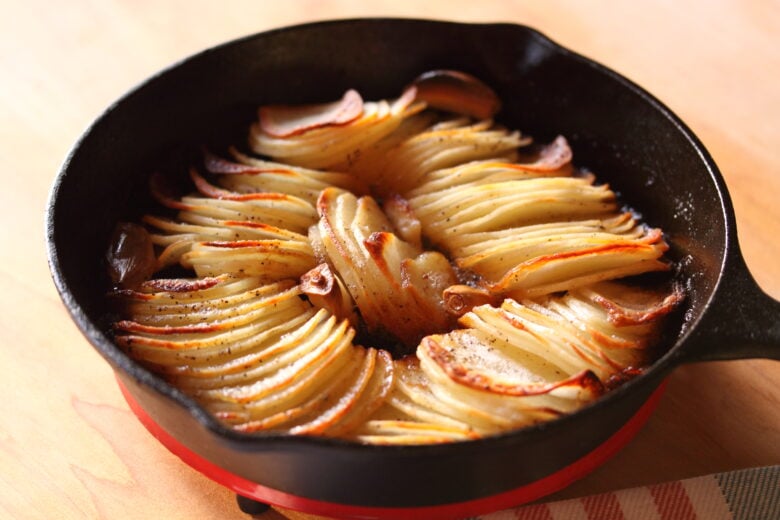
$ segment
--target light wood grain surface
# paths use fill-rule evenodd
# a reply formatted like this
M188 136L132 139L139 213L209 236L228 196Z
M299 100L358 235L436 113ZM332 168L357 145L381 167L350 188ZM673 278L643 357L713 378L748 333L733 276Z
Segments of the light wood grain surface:
M217 43L262 30L316 19L388 15L474 21L505 21L532 25L556 40L619 71L647 88L677 112L703 140L722 170L736 207L740 243L752 272L766 292L780 299L780 80L780 5L775 1L744 0L623 2L607 1L337 1L237 2L122 0L56 2L3 0L0 4L0 140L2 187L0 194L0 331L0 518L242 518L231 493L191 470L157 443L139 424L122 400L108 365L90 348L70 320L51 283L45 257L43 222L48 189L67 151L90 121L126 90L170 62ZM667 394L644 431L612 461L556 497L569 497L733 469L780 463L780 363L758 360L684 366L671 375ZM263 518L280 517L274 511Z

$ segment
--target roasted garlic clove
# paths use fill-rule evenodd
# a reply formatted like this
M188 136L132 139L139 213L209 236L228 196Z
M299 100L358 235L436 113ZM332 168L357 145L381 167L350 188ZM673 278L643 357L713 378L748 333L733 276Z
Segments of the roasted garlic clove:
M349 319L353 326L359 324L355 310L355 304L345 285L333 272L327 263L323 263L301 276L301 288L314 306L325 309L340 319Z
M429 107L481 119L490 119L500 110L501 106L500 100L496 93L484 83L472 75L457 71L449 70L433 70L422 74L413 81L409 88L416 89L416 99L427 103Z
M137 224L123 222L116 226L111 236L109 248L106 254L108 273L113 284L122 288L132 288L149 279L157 268L157 262L151 237L144 227Z

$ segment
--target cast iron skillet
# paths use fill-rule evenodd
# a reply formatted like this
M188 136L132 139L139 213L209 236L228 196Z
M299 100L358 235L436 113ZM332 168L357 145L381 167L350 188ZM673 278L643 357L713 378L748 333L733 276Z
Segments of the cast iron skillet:
M558 45L528 27L505 24L475 25L403 19L365 19L317 23L261 33L204 51L156 75L115 103L89 128L67 158L52 189L47 218L48 253L54 281L69 312L88 340L109 361L128 394L149 418L186 449L231 474L281 493L375 512L395 508L433 512L439 507L495 496L539 481L583 458L626 424L676 365L696 361L757 357L780 358L780 303L765 295L753 281L738 249L733 211L721 174L702 144L674 114L641 88L613 72ZM647 222L665 229L688 297L668 340L669 349L652 368L585 409L559 420L480 441L448 445L399 447L360 446L336 440L269 435L245 436L223 428L191 400L133 362L109 340L106 324L106 283L102 259L113 223L137 215L147 178L159 157L192 144L237 137L228 129L245 128L259 103L296 103L335 99L352 86L369 99L395 97L409 80L424 71L441 68L464 70L492 85L505 103L499 120L547 142L561 133L570 140L577 164L587 167L618 191L624 202L641 212Z

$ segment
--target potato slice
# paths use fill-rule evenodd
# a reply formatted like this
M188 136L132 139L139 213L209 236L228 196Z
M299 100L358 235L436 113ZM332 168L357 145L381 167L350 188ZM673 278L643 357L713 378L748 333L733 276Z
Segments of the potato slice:
M477 438L470 430L449 426L408 421L388 420L372 420L366 422L362 428L355 433L355 438L361 442L369 444L392 444L396 445L405 444L426 444L443 443L470 440Z
M346 349L354 334L345 322L341 322L338 326L333 328L325 339L321 341L302 342L304 346L296 350L297 357L288 363L280 363L279 369L265 377L246 385L208 390L197 394L199 398L206 400L219 400L239 403L258 402L264 397L274 394L279 394L282 389L289 388L301 382L305 375L312 376L332 362Z
M459 234L498 230L508 227L599 216L605 216L616 209L615 196L606 186L592 186L592 179L575 177L544 177L464 187L457 187L412 198L409 202L423 226L423 232L428 238L449 248L447 240Z
M529 171L519 164L490 158L485 160L474 160L456 166L431 171L422 177L418 185L406 193L406 197L412 198L443 191L455 187L463 187L476 186L484 184L494 184L500 182L542 177L549 174L536 171Z
M363 160L372 164L371 170L363 166L361 170L369 176L369 182L382 197L396 192L406 197L408 192L421 185L425 176L431 172L482 159L499 159L514 160L517 148L530 143L530 139L522 137L519 132L510 132L494 126L492 120L485 120L474 123L468 120L452 120L447 124L436 123L423 131L405 138L399 143L395 144L380 157Z
M501 294L507 294L519 299L526 297L531 298L563 290L578 288L601 281L632 276L649 272L666 271L670 269L669 263L661 259L669 246L661 239L660 230L636 241L613 240L608 243L573 252L546 255L531 259L512 268L498 282L486 284L489 290Z
M409 96L403 96L391 103L386 101L370 102L363 103L362 115L344 124L324 126L309 129L303 132L283 137L275 137L264 131L261 124L254 124L250 130L249 144L253 151L291 164L312 168L325 168L349 162L351 158L360 154L362 150L369 147L396 129L407 115L407 110L414 99Z
M548 394L587 402L602 392L601 384L594 374L588 369L568 377L557 367L536 356L519 356L509 348L500 348L498 342L493 341L493 336L474 330L457 330L444 335L426 337L418 350L418 356L437 364L453 382L470 388L495 394L516 397L536 396Z
M267 417L299 406L322 392L325 387L339 380L338 376L353 357L349 355L352 350L351 334L338 334L338 328L334 335L330 336L323 347L314 356L306 356L301 360L269 377L249 386L195 394L196 398L202 400L205 407L213 412L230 411L234 412L238 411L246 416L248 420L255 420Z
M152 318L168 318L163 320L156 319L152 320L142 318L141 320L120 320L114 324L114 329L122 333L138 334L151 337L158 336L163 337L167 336L178 337L201 334L221 333L242 327L268 314L269 309L285 304L285 300L297 297L302 293L298 286L290 286L290 280L261 288L252 293L254 298L230 308L213 309L206 306L196 309L185 307L184 311L193 310L198 312L174 315L156 314ZM281 290L285 285L290 287L286 290Z
M297 278L316 265L313 251L307 242L279 240L243 240L226 242L222 241L198 242L193 244L192 249L181 257L181 264L186 268L192 268L200 276L212 276L219 273L234 273L260 277L268 282L289 278Z
M394 378L394 365L390 353L384 350L377 350L376 355L376 365L366 386L356 403L342 415L339 421L322 433L329 436L345 436L363 424L377 410L384 404L393 386Z
M388 398L387 406L400 412L404 418L430 424L436 424L469 430L477 431L473 425L453 418L430 391L427 378L420 369L419 362L415 356L395 361L396 377L392 392Z
M366 360L371 356L368 351L352 346L353 350L339 370L343 377L336 377L322 382L317 392L313 394L295 406L273 413L274 408L267 410L265 415L260 418L249 419L250 415L244 411L238 411L233 415L232 420L243 418L243 422L239 422L233 426L240 431L253 432L272 429L298 435L313 434L316 429L318 434L325 428L325 424L337 421L342 409L354 405L355 394L352 390L355 386L355 377L367 365Z
M335 322L332 317L328 319L326 313L316 313L311 309L287 322L277 324L254 336L250 349L233 349L228 353L220 351L223 355L209 358L207 363L185 365L169 370L171 381L183 388L192 389L209 389L247 385L277 372L315 349L319 343L326 340Z
M120 332L115 339L118 344L134 356L148 362L166 366L176 366L202 363L239 354L255 347L258 335L270 327L290 320L306 311L310 306L298 297L297 291L288 293L285 299L270 298L248 317L239 316L243 324L221 329L210 324L189 324L182 327L159 327L139 325L140 329L135 329L134 325L127 326L128 331L123 333L119 324Z
M357 198L351 193L331 188L322 192L317 206L321 216L318 226L318 234L329 259L355 301L367 331L372 334L394 338L408 347L414 347L421 337L429 333L444 330L451 325L451 318L442 305L442 291L457 280L448 261L440 253L424 252L413 245L402 240L392 232L392 226L374 199L367 197Z
M332 428L337 424L352 410L357 406L373 375L377 362L377 350L358 347L353 347L353 351L350 356L350 364L359 364L356 370L346 369L336 381L341 381L346 388L336 388L327 392L321 392L318 397L329 405L323 410L318 411L315 417L302 424L298 424L290 429L290 434L311 435L320 435Z
M313 105L292 106L288 105L273 105L261 107L259 111L259 121L261 130L266 134L276 137L287 137L300 134L311 129L331 125L342 125L350 122L359 117L363 111L363 101L359 93L352 89L348 89L339 101Z
M433 372L424 366L425 361L420 357L418 348L417 364L410 364L404 373L399 373L398 380L400 385L405 386L404 392L416 402L421 403L437 413L453 419L464 424L468 424L473 430L489 433L495 433L509 427L511 423L493 414L479 406L473 406L452 392L448 386L448 379L444 374L437 370Z
M365 182L360 177L339 171L311 169L262 159L245 154L231 146L229 152L236 163L207 153L205 157L205 166L211 173L219 175L218 182L224 187L239 193L284 193L304 199L314 204L320 191L330 186L339 187L357 193L367 193L368 189Z

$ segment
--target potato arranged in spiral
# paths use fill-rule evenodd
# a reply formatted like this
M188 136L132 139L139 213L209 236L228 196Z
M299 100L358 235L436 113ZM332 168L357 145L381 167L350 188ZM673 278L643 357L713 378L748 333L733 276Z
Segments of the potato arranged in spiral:
M117 286L109 295L121 316L113 325L116 342L125 352L187 394L225 425L243 433L271 432L342 437L365 443L412 444L465 441L550 420L578 409L638 373L651 362L665 319L685 296L673 282L636 279L636 275L670 270L664 236L621 207L610 187L572 166L573 153L564 136L539 147L528 137L493 123L500 101L481 81L458 71L432 71L412 82L396 99L367 102L353 89L334 102L301 106L273 105L261 107L258 120L249 130L249 154L233 146L220 156L204 149L202 162L189 168L190 192L172 193L161 174L152 175L151 191L160 208L134 224L118 225L107 257ZM172 268L187 274L170 276Z

